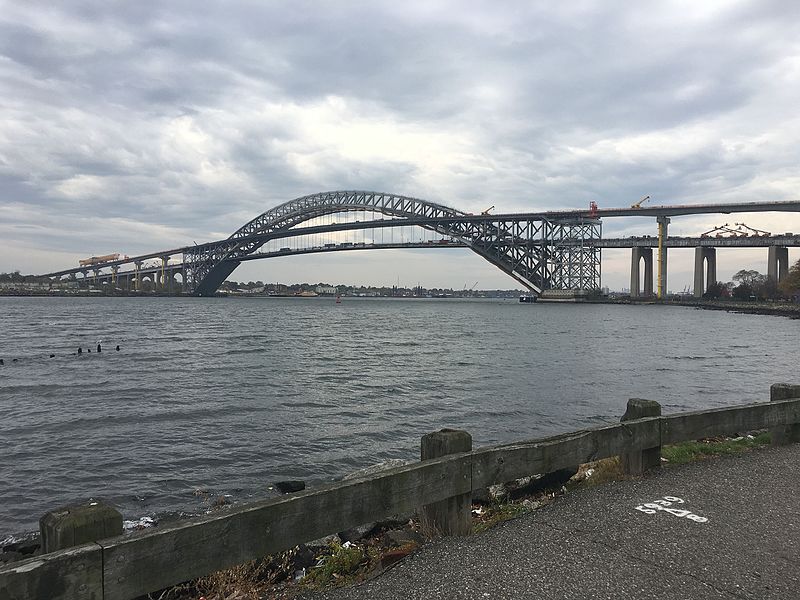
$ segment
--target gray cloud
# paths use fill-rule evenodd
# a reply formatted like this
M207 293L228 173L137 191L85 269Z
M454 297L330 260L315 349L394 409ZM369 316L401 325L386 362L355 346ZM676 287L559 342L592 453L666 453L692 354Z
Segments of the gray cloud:
M658 202L778 200L796 196L800 120L796 113L800 63L800 5L789 2L665 2L634 5L621 2L509 3L500 10L492 2L397 3L111 2L14 3L0 0L0 232L11 249L0 260L0 270L40 271L64 266L63 261L108 249L133 253L226 235L254 215L284 200L325 189L374 188L424 197L475 212L494 204L498 211L584 206L592 199L607 207L627 204L648 193ZM332 281L376 278L366 262L327 261ZM625 280L625 260L614 258L604 270L607 283L620 288ZM423 261L433 278L450 285L447 260L432 256ZM651 224L635 220L607 222L607 232L649 230ZM505 275L486 273L498 285L514 285ZM274 266L247 265L247 272L276 271ZM388 253L378 257L391 262L402 256Z

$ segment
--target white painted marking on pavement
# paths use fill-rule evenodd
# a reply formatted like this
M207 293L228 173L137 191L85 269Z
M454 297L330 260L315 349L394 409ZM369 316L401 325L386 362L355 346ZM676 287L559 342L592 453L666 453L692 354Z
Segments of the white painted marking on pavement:
M686 500L673 496L664 496L663 498L636 506L635 509L646 514L655 514L658 512L665 512L674 516L682 518L686 518L697 523L704 523L708 521L708 518L697 515L688 510L675 508L671 508L673 504L684 504Z

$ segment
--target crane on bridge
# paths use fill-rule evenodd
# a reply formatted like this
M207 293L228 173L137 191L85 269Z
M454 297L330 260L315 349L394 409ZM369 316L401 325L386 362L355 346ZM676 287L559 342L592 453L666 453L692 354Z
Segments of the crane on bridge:
M749 226L743 223L734 223L735 228L726 223L701 234L700 237L709 237L713 236L718 238L725 237L764 237L769 236L772 234L766 231L757 229Z
M641 205L651 197L647 195L646 195L637 202L631 205L631 208L636 209L641 208Z

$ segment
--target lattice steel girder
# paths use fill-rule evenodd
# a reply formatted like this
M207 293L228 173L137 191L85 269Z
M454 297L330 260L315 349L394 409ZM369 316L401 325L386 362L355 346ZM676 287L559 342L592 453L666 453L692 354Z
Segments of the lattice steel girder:
M548 233L550 242L547 246L547 259L548 271L551 287L559 289L588 290L600 289L601 283L601 251L592 243L602 237L601 221L594 219L572 219L555 222L551 220Z
M404 221L423 218L432 220L421 226L458 240L536 293L552 285L553 272L559 282L565 280L563 259L549 265L553 252L547 249L561 239L581 239L595 235L597 220L578 219L550 220L544 219L470 220L470 215L441 205L413 198L375 192L355 191L338 191L316 194L296 199L273 208L247 223L226 240L189 249L184 254L187 286L197 295L210 295L238 265L237 259L249 255L260 247L275 233L280 232L282 237L295 226L320 216L334 213L369 210L393 217L401 227ZM567 269L567 282L576 278L570 274L574 269Z

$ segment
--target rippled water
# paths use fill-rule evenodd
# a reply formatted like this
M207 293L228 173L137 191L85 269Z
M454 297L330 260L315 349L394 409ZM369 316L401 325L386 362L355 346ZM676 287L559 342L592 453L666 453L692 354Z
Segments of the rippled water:
M800 321L675 307L592 305L522 305L514 301L348 299L337 305L332 299L0 298L0 409L0 536L34 529L44 511L92 496L111 500L127 517L204 512L208 496L230 493L233 502L269 495L272 481L300 478L312 483L335 479L360 467L390 458L415 458L422 434L447 426L470 430L477 446L539 436L617 420L630 396L659 399L667 412L768 399L769 383L796 378ZM104 352L74 355L78 346L94 348L102 339Z

